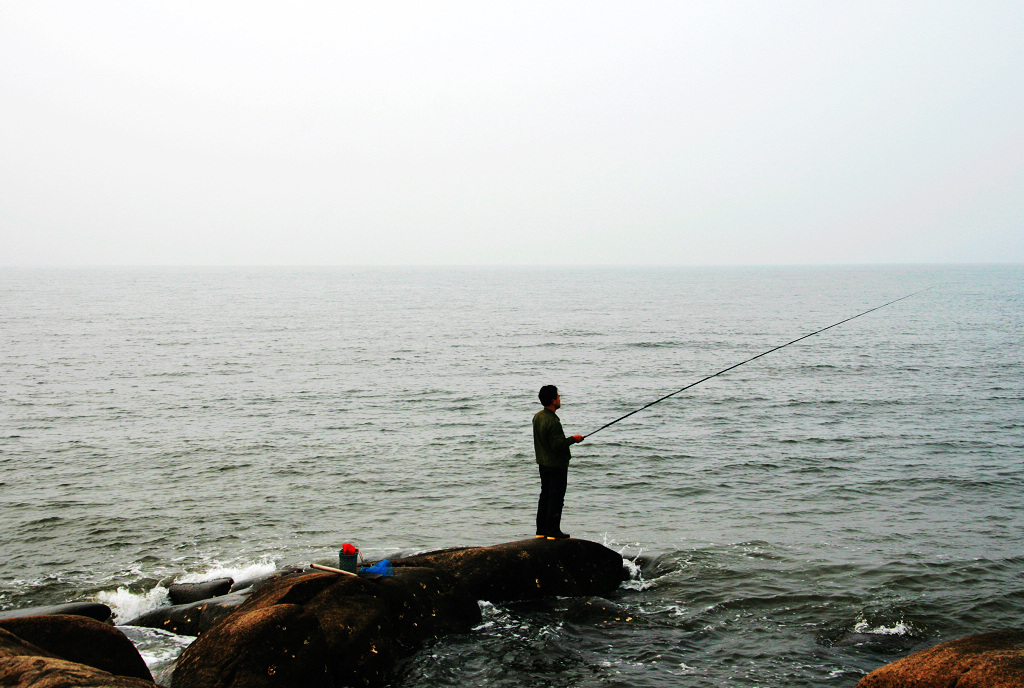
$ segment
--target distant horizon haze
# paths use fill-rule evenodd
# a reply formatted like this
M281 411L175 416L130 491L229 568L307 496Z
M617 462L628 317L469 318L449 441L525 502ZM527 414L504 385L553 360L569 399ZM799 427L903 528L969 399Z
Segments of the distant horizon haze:
M731 265L1024 263L1024 4L1008 0L817 3L807 0L710 2L427 3L242 3L11 0L0 4L0 265Z

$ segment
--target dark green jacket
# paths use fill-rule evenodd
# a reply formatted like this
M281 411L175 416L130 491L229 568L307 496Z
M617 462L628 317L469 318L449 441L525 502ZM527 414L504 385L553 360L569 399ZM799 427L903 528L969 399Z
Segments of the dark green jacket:
M555 412L546 408L535 414L533 418L533 435L537 463L544 466L561 467L568 467L571 457L569 446L574 443L574 439L565 437L559 418Z

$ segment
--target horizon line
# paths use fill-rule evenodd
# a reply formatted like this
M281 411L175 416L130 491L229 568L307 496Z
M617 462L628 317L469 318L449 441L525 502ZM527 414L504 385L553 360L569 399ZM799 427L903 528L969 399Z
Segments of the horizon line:
M1024 266L1024 261L1016 260L999 261L917 262L907 261L873 262L725 263L601 263L585 264L563 263L329 263L94 263L74 264L70 263L0 264L0 269L132 269L158 268L177 269L253 269L257 268L288 269L385 269L401 268L422 269L486 268L495 269L610 269L663 268L672 269L695 268L808 268L835 267L951 267Z

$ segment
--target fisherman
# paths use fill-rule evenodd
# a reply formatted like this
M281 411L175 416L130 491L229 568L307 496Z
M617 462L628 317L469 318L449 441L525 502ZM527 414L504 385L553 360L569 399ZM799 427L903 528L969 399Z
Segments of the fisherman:
M534 445L541 481L541 488L536 519L536 537L550 540L567 539L571 536L561 531L560 522L567 482L568 467L571 457L569 446L583 441L583 435L565 436L556 411L561 407L560 396L555 385L546 385L541 388L538 396L544 408L533 416L533 431Z

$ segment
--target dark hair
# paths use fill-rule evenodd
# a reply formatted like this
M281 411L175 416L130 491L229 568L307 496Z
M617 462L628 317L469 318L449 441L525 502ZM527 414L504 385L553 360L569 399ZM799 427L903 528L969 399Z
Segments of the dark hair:
M538 396L542 405L546 407L550 405L559 395L557 387L553 385L545 385L540 390Z

